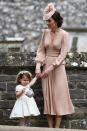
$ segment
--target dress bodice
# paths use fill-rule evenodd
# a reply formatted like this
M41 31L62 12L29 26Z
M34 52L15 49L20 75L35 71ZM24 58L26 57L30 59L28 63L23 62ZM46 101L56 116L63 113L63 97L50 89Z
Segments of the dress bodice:
M51 66L59 66L61 64L65 64L65 58L68 51L69 43L69 36L68 32L64 31L66 30L61 29L57 32L55 33L54 38L52 41L51 34L51 30L47 29L46 29L43 34L42 37L41 42L37 51L37 55L35 59L36 63L37 63L36 66L36 72L40 72L40 68L41 64L46 64L46 56L55 56L57 57L56 60L54 60L51 64ZM52 68L53 70L53 67Z
M49 51L50 50L58 51L57 50L59 51L61 49L61 45L63 38L62 32L61 29L57 32L54 33L54 37L52 41L52 38L51 31L47 29L45 32L44 37L44 45L45 49Z

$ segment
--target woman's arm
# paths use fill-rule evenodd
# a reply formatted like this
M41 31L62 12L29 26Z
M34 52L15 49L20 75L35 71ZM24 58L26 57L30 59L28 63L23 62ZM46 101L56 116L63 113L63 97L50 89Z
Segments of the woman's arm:
M36 58L35 57L36 65L36 72L35 70L36 74L38 73L41 73L41 69L40 71L41 64L43 64L45 59L45 53L44 42L45 30L42 35L41 41L37 51Z
M29 84L30 86L34 85L35 81L36 83L37 77L34 77L30 83Z
M52 63L53 66L56 67L60 65L65 59L68 51L69 45L69 34L66 32L64 35L61 47L60 55L58 57L55 61L55 62Z

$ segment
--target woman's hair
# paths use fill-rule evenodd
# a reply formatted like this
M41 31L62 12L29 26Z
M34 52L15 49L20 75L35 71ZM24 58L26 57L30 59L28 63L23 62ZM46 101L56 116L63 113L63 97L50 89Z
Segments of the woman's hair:
M32 79L32 74L28 71L20 71L17 75L16 79L16 83L17 85L21 84L20 80L24 77L22 76L25 76L29 79L29 83Z
M63 18L61 17L59 12L58 11L54 11L56 12L52 15L52 17L57 24L57 27L61 27L63 22Z

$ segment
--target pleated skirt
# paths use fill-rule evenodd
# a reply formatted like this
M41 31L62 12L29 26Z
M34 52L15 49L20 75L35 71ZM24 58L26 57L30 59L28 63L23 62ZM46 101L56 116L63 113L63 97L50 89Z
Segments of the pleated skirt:
M61 64L52 71L49 73L48 77L42 79L42 88L44 99L44 114L55 115L65 115L74 113L74 107L70 98L70 94L69 91L67 78L66 74L65 65L63 64ZM57 58L58 57L47 56L46 58L44 70L48 68Z

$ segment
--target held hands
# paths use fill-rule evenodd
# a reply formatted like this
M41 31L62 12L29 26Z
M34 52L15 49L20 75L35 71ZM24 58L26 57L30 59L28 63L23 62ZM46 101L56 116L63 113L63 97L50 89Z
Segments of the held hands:
M41 74L41 78L45 78L48 77L48 73L45 71L44 70Z
M48 73L44 71L41 73L37 73L36 75L37 79L40 78L46 78L48 75Z
M36 73L36 77L37 79L41 77L41 73Z
M54 66L52 64L51 66L41 73L40 71L40 73L36 73L37 80L39 78L46 78L50 72L54 69Z

